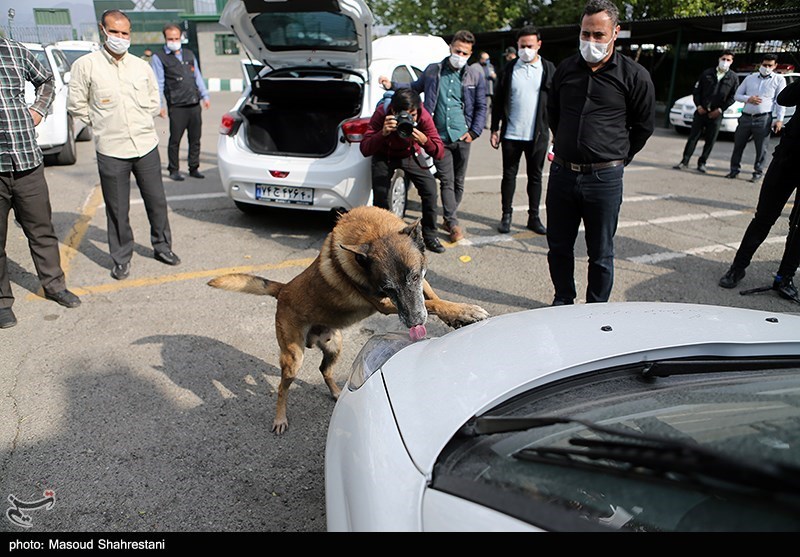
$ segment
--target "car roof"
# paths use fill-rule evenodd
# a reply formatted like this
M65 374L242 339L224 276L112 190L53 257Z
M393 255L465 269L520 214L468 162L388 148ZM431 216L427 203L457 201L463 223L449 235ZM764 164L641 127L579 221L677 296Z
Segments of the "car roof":
M645 302L619 302L543 308L503 315L470 325L438 338L415 343L401 350L384 364L382 372L398 427L410 456L422 473L429 474L437 456L452 436L468 419L534 387L592 370L665 358L702 355L732 356L786 354L800 355L800 316L710 305Z
M53 44L58 47L64 49L74 49L81 50L83 49L91 51L94 50L98 50L101 46L97 43L92 41L72 40L66 40L64 41L58 41Z

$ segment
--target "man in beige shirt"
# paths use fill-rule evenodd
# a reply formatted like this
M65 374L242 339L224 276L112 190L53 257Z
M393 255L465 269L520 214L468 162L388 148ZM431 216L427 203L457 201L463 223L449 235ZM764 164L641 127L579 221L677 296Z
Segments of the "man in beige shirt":
M92 126L102 190L106 207L109 249L114 265L111 274L118 281L129 276L134 240L129 218L130 198L130 176L132 171L144 202L150 225L150 237L156 259L168 265L179 265L180 259L172 252L167 203L163 185L157 135L153 118L160 113L160 97L156 78L149 64L138 57L128 54L131 26L129 18L120 10L108 10L101 16L100 31L105 40L103 48L80 58L72 65L69 87L68 110L73 116Z

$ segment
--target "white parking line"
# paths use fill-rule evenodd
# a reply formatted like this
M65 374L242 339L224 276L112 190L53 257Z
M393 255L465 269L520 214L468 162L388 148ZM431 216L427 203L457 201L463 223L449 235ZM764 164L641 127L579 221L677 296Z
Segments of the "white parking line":
M654 264L670 260L691 256L695 256L708 253L717 253L721 252L734 251L738 249L739 242L731 244L714 244L707 246L689 249L682 252L663 252L627 258L627 261L644 264ZM786 236L773 236L766 239L763 243L780 243L785 242Z
M471 181L492 180L501 180L503 175L485 175L483 176L479 176L465 177L465 182ZM660 170L658 167L650 166L636 166L634 167L625 169L625 173L644 171ZM519 172L517 176L517 180L527 180L527 175L523 172ZM549 172L543 172L543 177L549 177Z
M181 201L192 200L211 199L225 197L228 195L223 192L218 193L189 194L181 195L168 196L166 201ZM140 198L130 200L130 205L142 205L144 201ZM98 207L105 208L105 204L103 203Z

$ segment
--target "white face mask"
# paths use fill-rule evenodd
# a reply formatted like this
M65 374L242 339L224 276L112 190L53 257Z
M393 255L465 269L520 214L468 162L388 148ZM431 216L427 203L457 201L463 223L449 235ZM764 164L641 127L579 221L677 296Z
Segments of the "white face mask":
M456 69L460 69L467 65L468 57L463 57L455 53L452 53L449 58L449 62L452 67Z
M537 54L537 49L525 47L518 50L519 57L522 61L526 63L530 62L534 60Z
M167 47L170 51L175 52L181 50L182 44L180 40L176 41L167 41L166 44Z
M730 67L731 63L730 61L720 59L719 61L718 68L723 71L727 71Z
M110 51L115 54L121 55L127 52L130 45L130 40L121 38L116 36L108 35L104 28L104 32L106 36L106 40L105 43Z
M773 68L768 68L763 65L759 67L759 71L761 75L765 77L770 76L773 72Z
M599 43L591 41L587 41L580 39L580 53L586 62L594 64L601 62L607 56L609 47L613 41L613 39L606 43Z

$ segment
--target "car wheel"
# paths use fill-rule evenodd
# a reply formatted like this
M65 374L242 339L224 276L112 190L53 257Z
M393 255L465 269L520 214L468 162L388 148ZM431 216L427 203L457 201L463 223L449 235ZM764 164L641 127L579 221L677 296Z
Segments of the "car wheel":
M689 134L690 130L690 128L682 126L675 126L675 130L678 134L683 135L685 136Z
M238 201L234 201L235 206L242 212L246 214L256 214L262 211L262 207L257 205L252 204Z
M408 180L402 170L396 170L391 182L387 200L390 211L401 218L405 216L407 201Z
M82 142L91 140L93 136L91 127L87 125L81 131L77 136L76 141Z
M55 160L58 165L71 165L76 163L76 149L74 131L74 125L72 117L70 116L67 121L67 141L62 148L60 152L56 155Z

